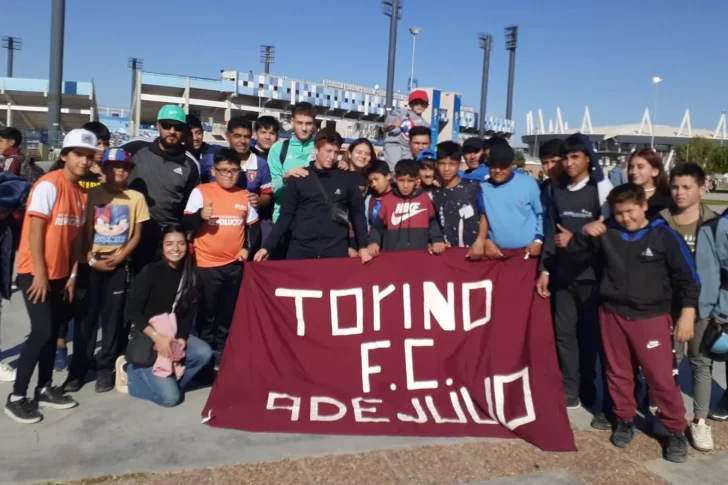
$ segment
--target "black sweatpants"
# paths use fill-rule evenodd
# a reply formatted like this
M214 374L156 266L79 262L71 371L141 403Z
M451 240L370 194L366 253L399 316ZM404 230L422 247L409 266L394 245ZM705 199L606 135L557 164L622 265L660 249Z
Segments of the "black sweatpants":
M38 368L38 389L51 385L58 333L62 325L67 325L73 315L73 304L65 299L64 292L67 278L49 281L50 290L44 302L33 303L29 301L27 292L33 282L33 276L29 274L19 274L17 280L26 304L30 322L30 332L21 352L18 364L16 380L13 389L13 394L17 396L26 396L31 377L37 364Z
M90 363L94 360L94 355L99 325L102 331L101 348L95 358L97 370L112 370L120 351L122 331L124 323L124 314L128 277L128 264L124 263L111 272L102 272L90 268L89 285L82 303L85 309L81 312L82 318L77 318L74 333L74 351L69 373L75 377L84 378L89 370Z
M603 356L599 320L599 289L593 282L576 282L566 287L554 289L552 293L552 303L558 357L562 375L564 391L567 396L578 396L587 408L597 408L596 358L601 354L599 371L603 390L601 411L611 414L612 404L606 385L604 374L606 363Z
M224 266L211 268L197 268L197 273L201 281L202 297L198 310L197 319L197 325L198 337L209 345L216 352L221 353L224 349L236 305L244 268L241 263L235 262Z

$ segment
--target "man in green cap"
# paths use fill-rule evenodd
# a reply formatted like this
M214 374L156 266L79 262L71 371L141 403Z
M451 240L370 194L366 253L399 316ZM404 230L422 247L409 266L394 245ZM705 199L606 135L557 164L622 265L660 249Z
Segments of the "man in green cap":
M129 188L141 192L144 196L149 207L150 219L144 225L139 245L133 255L132 260L133 273L137 273L147 264L153 261L159 245L163 226L180 223L187 200L191 192L200 183L200 172L197 160L184 149L183 142L186 138L188 128L184 109L176 105L165 105L160 110L157 117L157 126L160 136L148 146L139 150L133 157L134 167L130 176Z

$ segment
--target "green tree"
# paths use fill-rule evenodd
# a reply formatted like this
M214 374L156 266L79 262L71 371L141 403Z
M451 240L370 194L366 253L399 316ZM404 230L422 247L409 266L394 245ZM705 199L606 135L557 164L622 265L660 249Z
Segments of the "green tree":
M515 160L517 168L521 168L525 167L526 163L526 159L524 154L520 151L516 151L515 154Z
M723 174L728 173L728 147L716 147L712 152L709 159L708 166L708 170L713 173L718 173Z
M691 161L697 163L707 170L710 170L709 163L711 155L715 148L713 141L706 138L697 136L690 139L689 143L678 145L675 149L675 153L677 162L680 163Z

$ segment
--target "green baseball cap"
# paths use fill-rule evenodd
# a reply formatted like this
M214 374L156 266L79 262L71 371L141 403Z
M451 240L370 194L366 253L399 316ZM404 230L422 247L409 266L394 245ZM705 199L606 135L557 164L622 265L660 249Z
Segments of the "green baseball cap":
M157 117L157 121L169 120L170 121L175 121L187 125L186 114L183 108L176 105L164 105L160 110Z

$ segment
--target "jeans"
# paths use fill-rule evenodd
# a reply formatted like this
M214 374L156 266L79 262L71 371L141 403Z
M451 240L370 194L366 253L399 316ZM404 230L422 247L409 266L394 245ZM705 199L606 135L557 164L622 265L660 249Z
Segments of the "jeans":
M33 276L29 274L20 274L17 278L26 306L30 321L30 332L21 352L18 364L17 376L12 393L17 396L26 396L30 380L36 366L38 366L38 389L51 385L56 346L59 331L64 324L68 324L73 315L73 305L65 299L65 286L68 278L49 281L49 290L44 302L33 303L29 301L27 292L33 282Z
M712 360L702 351L701 346L704 334L709 324L709 319L701 319L696 321L694 335L693 339L687 343L687 357L691 367L694 384L693 406L695 418L700 419L707 419L711 400L712 380ZM678 364L685 356L685 344L676 343L676 356Z
M137 367L132 364L127 364L128 388L129 395L136 398L147 400L164 407L174 407L182 402L184 395L184 390L195 376L210 360L213 354L210 346L198 338L191 335L187 340L185 364L185 371L183 376L179 381L173 376L164 378L153 375L153 367Z

